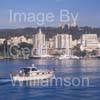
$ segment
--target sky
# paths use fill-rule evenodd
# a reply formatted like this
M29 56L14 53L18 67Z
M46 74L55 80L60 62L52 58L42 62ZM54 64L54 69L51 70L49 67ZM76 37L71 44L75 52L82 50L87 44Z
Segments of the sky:
M100 27L100 0L0 0L0 29L13 28L33 27L42 26L55 26L55 27L59 25L60 24L69 24L73 22L71 14L75 15L74 16L78 13L78 16L76 22L77 25L82 26ZM34 13L35 18L36 19L32 22L31 23L26 20L25 22L21 21L22 22L10 22L10 11L11 9L13 13L12 15L17 12L17 13L21 13L23 12L26 16L27 19L29 13ZM61 16L60 12L62 9L65 10L69 11L69 15L65 18L68 18L69 16L69 21L61 22L60 17ZM44 22L42 25L36 24L39 22L36 20L37 18L37 14L40 12L44 13ZM55 17L54 18L53 22L47 22L46 17L46 16L49 12L54 14Z

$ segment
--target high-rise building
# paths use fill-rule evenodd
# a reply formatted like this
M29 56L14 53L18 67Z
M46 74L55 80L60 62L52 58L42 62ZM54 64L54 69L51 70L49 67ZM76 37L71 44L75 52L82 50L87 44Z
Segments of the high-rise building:
M93 50L97 50L99 46L98 43L98 41L97 34L83 34L81 40L81 45L80 49L83 50L92 51Z
M54 48L57 49L61 50L66 53L69 54L70 50L72 47L72 35L64 34L56 34L58 35L54 36Z
M46 47L45 34L42 33L41 29L39 29L39 32L33 36L33 50L34 54L33 52L34 55L40 55L38 56L45 55L46 55L47 51L46 53Z

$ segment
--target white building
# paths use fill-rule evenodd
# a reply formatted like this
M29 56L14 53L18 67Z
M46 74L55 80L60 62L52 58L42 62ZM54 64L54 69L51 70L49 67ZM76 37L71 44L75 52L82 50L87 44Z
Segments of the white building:
M62 51L62 50L67 54L69 54L70 50L72 47L72 35L64 34L57 34L54 38L54 48Z
M83 34L81 40L81 44L80 48L82 51L85 50L89 51L96 50L99 48L98 40L97 35L98 34Z
M32 54L40 56L42 55L46 55L47 53L47 47L46 49L47 46L46 45L45 34L42 33L41 29L39 29L39 32L33 36L33 51L31 52L35 52Z
M27 43L27 38L25 36L22 36L18 37L18 38L21 44L23 42Z
M4 38L0 38L0 44L3 44L6 39Z
M19 37L15 36L17 37L12 37L7 41L9 46L10 45L12 45L10 44L16 45L20 43L20 41Z
M47 40L48 44L47 42L47 47L52 49L53 47L54 49L54 39L53 38L49 38L48 42Z
M11 44L16 45L20 44L18 43L24 43L22 42L26 43L33 44L33 40L29 38L27 38L24 36L18 36L20 37L15 36L17 37L12 37L8 40L7 41L8 45L13 45Z
M31 44L33 44L33 39L29 38L28 38L26 43Z

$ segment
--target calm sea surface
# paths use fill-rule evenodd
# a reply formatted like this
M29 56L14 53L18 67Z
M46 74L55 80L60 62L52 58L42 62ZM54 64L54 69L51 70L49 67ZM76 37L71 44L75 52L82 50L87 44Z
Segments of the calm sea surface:
M38 60L40 59L34 60L35 59L31 59L29 60L0 60L0 100L100 100L100 60L62 60L46 59ZM12 84L10 81L10 76L9 76L11 72L16 71L20 68L23 67L27 67L27 66L32 64L33 62L38 68L45 69L55 69L55 73L56 77L60 77L63 78L67 77L71 79L75 77L79 78L86 77L89 79L89 86L86 85L82 86L81 87L81 83L79 86L63 86L65 85L59 86L61 85L55 86L56 85L40 87L29 86L23 85L24 86L15 85L17 86L12 86Z

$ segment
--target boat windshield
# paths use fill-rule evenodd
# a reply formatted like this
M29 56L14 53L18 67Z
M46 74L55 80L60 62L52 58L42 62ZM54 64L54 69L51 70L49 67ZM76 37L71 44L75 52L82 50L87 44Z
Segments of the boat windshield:
M21 70L22 72L27 74L28 73L30 72L30 68L21 68Z
M37 69L35 68L21 68L21 71L27 73L31 71L32 70L33 71L37 71Z
M37 71L37 69L36 68L32 68L32 71Z

